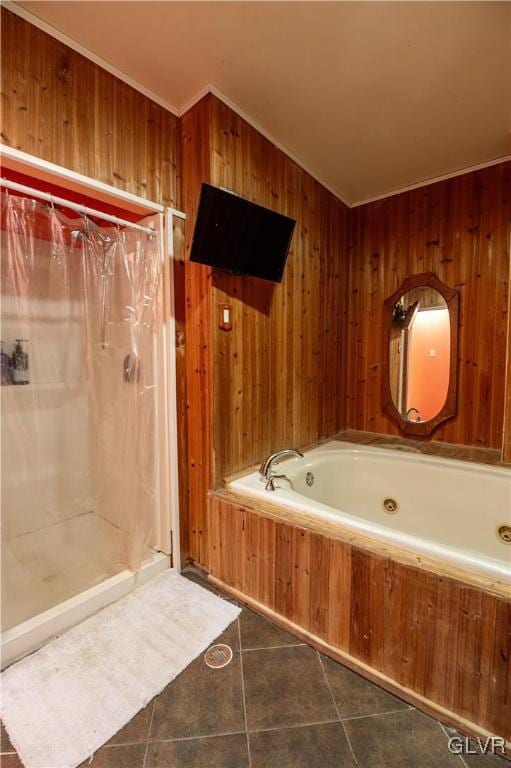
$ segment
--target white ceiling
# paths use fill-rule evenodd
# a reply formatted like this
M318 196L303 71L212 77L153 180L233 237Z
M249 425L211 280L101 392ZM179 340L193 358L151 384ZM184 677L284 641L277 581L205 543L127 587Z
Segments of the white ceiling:
M111 64L180 112L205 86L212 84L291 154L350 205L511 154L511 2L102 2L49 2L38 0L18 4Z

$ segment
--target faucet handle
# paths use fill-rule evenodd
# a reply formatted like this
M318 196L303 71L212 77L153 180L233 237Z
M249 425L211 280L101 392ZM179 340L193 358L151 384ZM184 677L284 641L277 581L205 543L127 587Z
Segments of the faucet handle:
M277 479L285 479L289 481L289 480L285 474L271 474L268 478L265 486L265 490L270 491L274 491L276 490L274 482Z

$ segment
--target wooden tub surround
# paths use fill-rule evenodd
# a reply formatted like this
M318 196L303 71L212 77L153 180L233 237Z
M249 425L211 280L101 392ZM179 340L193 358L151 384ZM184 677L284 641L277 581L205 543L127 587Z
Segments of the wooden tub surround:
M276 504L240 497L226 489L210 493L207 510L209 579L218 587L328 655L420 709L472 736L498 735L505 738L509 755L511 746L510 656L511 652L511 587L492 579L429 560L361 536Z
M421 440L399 436L388 435L352 430L346 430L334 436L334 439L356 444L403 451L426 455L435 456L446 459L455 459L493 466L499 466L503 464L501 451L496 449L459 445L431 440Z

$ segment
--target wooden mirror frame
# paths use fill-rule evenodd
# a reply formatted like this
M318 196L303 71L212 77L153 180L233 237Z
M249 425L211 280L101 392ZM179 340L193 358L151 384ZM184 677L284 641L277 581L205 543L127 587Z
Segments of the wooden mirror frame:
M429 436L440 424L456 415L457 411L457 382L459 291L448 286L444 283L433 273L424 273L411 276L404 280L398 290L385 300L383 315L383 347L382 370L382 409L388 416L392 418L403 433L408 436L423 437ZM399 412L394 403L391 390L389 362L390 334L392 317L395 305L400 298L409 291L421 287L427 287L435 289L443 298L446 303L449 313L450 325L450 358L448 390L443 408L435 417L427 421L415 422L409 421Z

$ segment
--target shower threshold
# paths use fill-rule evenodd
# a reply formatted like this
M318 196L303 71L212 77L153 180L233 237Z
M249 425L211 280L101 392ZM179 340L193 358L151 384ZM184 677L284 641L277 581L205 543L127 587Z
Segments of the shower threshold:
M84 620L103 608L125 596L160 573L170 568L170 556L160 553L154 553L144 561L138 574L125 570L33 617L2 633L0 645L1 669L5 668L21 657L36 650L52 638Z

